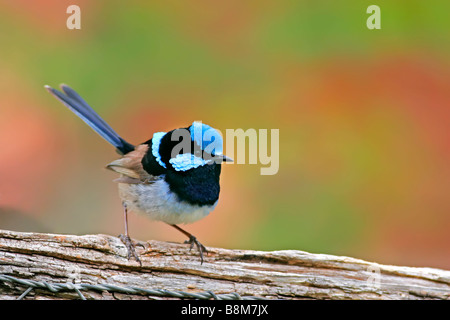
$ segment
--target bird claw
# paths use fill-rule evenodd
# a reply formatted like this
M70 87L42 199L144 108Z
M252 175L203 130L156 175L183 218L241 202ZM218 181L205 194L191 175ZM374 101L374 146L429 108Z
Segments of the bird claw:
M191 235L189 238L189 240L187 240L183 243L188 244L190 244L190 251L193 249L194 245L198 248L197 249L199 252L201 260L201 264L203 264L204 259L203 258L203 252L208 253L207 249L197 240L195 236Z
M118 237L126 247L127 249L127 257L129 261L132 257L142 266L142 263L137 253L136 254L135 246L133 243L133 242L130 237L126 235L120 234Z

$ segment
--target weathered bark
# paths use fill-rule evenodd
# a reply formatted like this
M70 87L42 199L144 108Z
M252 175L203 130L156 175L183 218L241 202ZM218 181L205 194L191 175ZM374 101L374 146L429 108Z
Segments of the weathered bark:
M117 237L106 235L64 235L16 232L0 230L0 299L16 299L29 287L15 281L5 280L5 276L51 283L99 284L110 284L122 287L135 287L149 289L161 289L191 293L211 291L217 295L228 293L237 293L241 296L255 296L267 299L450 299L450 271L428 268L420 268L383 265L352 258L322 254L313 254L301 251L288 250L267 252L246 250L231 250L216 248L208 248L209 252L205 257L205 261L202 265L195 248L190 253L188 245L156 241L138 242L137 251L142 261L142 267L134 260L127 261L125 247ZM82 295L89 299L152 299L151 295L117 293L113 291L88 290L82 288ZM26 299L71 299L80 297L75 291L54 292L45 288L35 288L27 293Z

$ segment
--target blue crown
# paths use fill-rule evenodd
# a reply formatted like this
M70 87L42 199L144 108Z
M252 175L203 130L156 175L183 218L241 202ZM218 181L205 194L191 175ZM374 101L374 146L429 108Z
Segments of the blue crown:
M223 155L223 140L221 134L215 129L208 125L204 124L201 122L194 121L192 125L188 128L191 134L191 139L199 145L202 150L212 155Z

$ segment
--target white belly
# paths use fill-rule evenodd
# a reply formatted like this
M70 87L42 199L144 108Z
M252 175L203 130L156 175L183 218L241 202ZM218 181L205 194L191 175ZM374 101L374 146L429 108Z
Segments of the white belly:
M161 221L170 224L192 223L201 219L208 215L216 206L217 202L211 206L205 206L193 205L179 200L177 195L171 192L165 180L161 179L149 184L133 184L119 183L119 194L122 200L126 205L128 209L135 213L144 215L153 220Z

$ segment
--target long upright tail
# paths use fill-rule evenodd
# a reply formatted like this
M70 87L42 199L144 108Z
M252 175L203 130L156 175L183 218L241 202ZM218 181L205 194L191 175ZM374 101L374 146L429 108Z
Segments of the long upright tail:
M63 92L61 92L46 85L45 88L86 123L96 132L102 137L116 148L119 153L124 154L134 150L134 146L123 139L81 98L81 96L68 86L64 84L60 86Z

